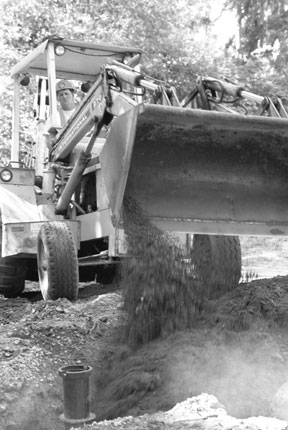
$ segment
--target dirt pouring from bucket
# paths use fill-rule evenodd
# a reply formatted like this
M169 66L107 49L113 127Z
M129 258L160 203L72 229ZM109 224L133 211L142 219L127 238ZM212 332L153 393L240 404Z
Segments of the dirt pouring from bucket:
M124 203L124 223L128 245L128 255L122 264L121 277L121 284L123 289L125 306L128 316L126 336L129 346L133 348L159 337L181 329L191 328L194 320L199 314L203 300L203 290L200 285L192 276L188 268L183 249L176 239L160 230L151 223L135 200L130 197L126 197Z

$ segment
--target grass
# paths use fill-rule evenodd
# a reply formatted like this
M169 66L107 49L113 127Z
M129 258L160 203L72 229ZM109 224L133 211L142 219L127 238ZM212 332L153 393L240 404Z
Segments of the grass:
M247 270L249 271L244 272L241 274L240 283L246 283L251 282L259 278L259 274L252 270Z

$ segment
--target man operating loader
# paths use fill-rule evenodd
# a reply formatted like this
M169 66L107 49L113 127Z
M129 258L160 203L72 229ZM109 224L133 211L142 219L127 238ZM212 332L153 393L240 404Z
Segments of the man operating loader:
M66 80L61 80L56 84L56 88L57 100L59 101L60 105L58 109L61 124L62 128L68 120L73 114L76 111L77 105L74 100L75 93L75 89L70 81Z
M56 85L56 90L57 100L59 104L57 108L58 122L61 126L62 129L69 119L75 112L78 106L74 99L75 97L75 89L73 85L70 81L66 80L60 80ZM44 133L46 136L46 143L47 147L51 150L52 144L52 140L57 134L59 130L53 126L54 127L48 127L48 130Z

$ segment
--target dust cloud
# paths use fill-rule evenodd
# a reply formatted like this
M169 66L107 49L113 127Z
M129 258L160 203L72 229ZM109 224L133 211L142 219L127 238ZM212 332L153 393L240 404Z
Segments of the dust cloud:
M173 355L172 362L167 373L168 384L167 389L171 396L183 399L204 393L213 394L223 405L228 414L242 419L254 416L271 416L270 408L272 399L279 388L287 378L287 371L278 346L269 334L256 331L239 333L230 331L211 330L193 330L190 339L186 333L186 342L190 342L184 350L180 347L177 352Z

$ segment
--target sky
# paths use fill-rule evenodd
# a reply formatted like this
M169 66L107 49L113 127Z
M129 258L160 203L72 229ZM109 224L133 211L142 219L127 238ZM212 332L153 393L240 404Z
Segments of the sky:
M221 8L222 2L216 2L213 4L212 9L212 17L211 15L212 20L215 20L214 29L213 31L217 37L218 44L223 45L233 36L237 36L237 21L235 13L230 11L226 11L221 14Z

